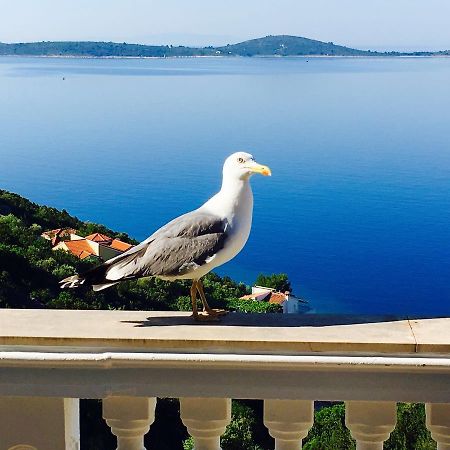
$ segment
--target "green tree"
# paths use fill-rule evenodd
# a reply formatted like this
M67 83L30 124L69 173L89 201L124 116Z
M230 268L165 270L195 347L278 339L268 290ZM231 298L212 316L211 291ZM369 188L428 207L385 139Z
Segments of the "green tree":
M426 427L425 420L425 408L423 404L411 403L403 403L398 405L397 414L397 424L389 439L385 443L384 448L387 450L407 450L411 449L418 450L433 450L437 448L436 444L431 437L430 433Z
M344 404L337 404L332 406L322 408L315 413L314 424L304 442L303 446L304 450L351 450L355 449L355 443L345 425L345 408Z
M255 285L262 286L275 289L282 292L288 291L292 290L290 282L288 278L288 275L284 273L278 274L270 274L272 275L259 274L255 282Z
M253 434L256 423L256 418L255 414L251 408L237 401L232 401L232 419L221 438L221 445L224 450L259 450L260 448L254 442Z

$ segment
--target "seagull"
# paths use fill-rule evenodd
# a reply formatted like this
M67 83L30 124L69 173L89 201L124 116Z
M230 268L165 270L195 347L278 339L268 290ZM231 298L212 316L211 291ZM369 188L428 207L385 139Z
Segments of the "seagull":
M170 281L186 279L193 280L190 292L192 304L192 315L195 320L216 320L227 311L210 308L206 299L201 278L212 270L234 258L243 248L250 234L253 209L253 196L250 184L251 175L258 173L267 176L271 176L271 171L267 166L256 163L251 153L237 152L228 157L224 162L222 184L220 191L198 208L174 219L159 229L140 244L92 269L80 274L71 276L60 281L61 288L73 288L83 285L91 285L94 291L99 291L123 281L147 277L155 277ZM203 311L199 313L197 305L197 292L203 304Z

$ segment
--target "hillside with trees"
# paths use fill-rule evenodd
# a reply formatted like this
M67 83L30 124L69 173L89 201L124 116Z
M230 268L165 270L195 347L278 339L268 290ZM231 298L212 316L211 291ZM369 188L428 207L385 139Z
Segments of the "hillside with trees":
M365 56L376 55L376 52L365 51L337 45L331 42L326 42L300 37L284 35L268 36L218 48L222 53L241 56L306 56L310 55L351 56Z
M251 57L256 56L408 56L450 56L450 50L438 52L414 52L410 53L394 52L378 52L367 50L361 50L335 44L331 42L325 42L297 36L278 35L262 37L224 46L192 47L168 45L150 45L108 42L76 41L70 41L54 42L48 41L25 43L0 43L0 55L31 56L114 57L175 57L214 56L218 57L235 56Z
M49 241L42 238L41 233L46 230L66 227L75 228L82 237L95 232L99 232L132 244L138 243L125 233L115 232L102 225L89 222L84 222L62 210L36 204L16 194L0 190L0 307L23 308L109 309L144 310L190 310L191 304L188 294L190 285L188 281L168 282L156 279L145 279L124 282L105 291L95 292L88 287L72 290L61 290L58 282L63 278L89 269L100 263L97 258L88 258L81 260L75 256L62 250L53 251ZM211 273L204 280L205 291L214 306L242 312L279 312L279 306L263 302L251 302L238 299L250 291L245 284Z

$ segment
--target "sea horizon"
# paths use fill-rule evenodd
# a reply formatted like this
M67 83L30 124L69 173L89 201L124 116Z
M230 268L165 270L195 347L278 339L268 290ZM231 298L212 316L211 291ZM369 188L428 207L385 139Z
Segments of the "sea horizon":
M394 59L404 58L405 59L426 58L430 59L435 58L450 58L450 55L445 54L439 55L400 55L396 56L368 55L286 55L254 55L250 56L230 55L196 55L174 56L91 56L69 55L56 55L0 55L0 58L32 58L55 59L103 59L107 60L112 59L125 60L129 59L134 60L145 60L187 59L232 59L236 58L276 59L337 59Z

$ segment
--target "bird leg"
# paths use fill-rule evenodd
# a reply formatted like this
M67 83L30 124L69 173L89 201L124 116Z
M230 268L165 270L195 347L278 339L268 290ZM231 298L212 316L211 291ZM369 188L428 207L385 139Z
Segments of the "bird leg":
M204 309L207 313L208 314L212 316L219 316L224 315L228 313L229 312L223 309L214 309L210 307L206 299L205 292L204 294L203 284L201 280L199 280L201 279L197 280L196 285L198 291L204 307Z
M196 282L194 279L190 290L190 291L192 306L193 315L194 319L197 319L198 316L197 299L196 300L197 294Z
M213 313L209 313L208 309L205 308L205 312L198 313L197 302L196 298L197 296L198 284L198 280L193 280L193 282L190 291L191 295L192 307L193 312L192 317L197 321L218 321L217 314ZM209 310L211 310L208 305ZM203 303L203 298L202 301Z

